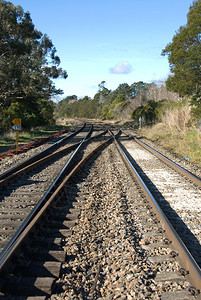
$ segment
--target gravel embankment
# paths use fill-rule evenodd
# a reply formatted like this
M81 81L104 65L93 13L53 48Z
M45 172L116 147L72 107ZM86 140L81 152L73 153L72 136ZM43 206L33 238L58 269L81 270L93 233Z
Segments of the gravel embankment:
M144 138L139 139L143 142L156 150L165 156L179 165L193 174L201 178L201 168L188 161L184 158L183 158L169 150L161 146L156 143L152 142L153 141L146 139L148 138L142 137Z

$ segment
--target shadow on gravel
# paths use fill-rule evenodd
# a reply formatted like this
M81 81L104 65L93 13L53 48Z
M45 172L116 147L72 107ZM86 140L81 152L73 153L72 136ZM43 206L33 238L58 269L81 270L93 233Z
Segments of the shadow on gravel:
M132 156L129 154L125 147L121 144L122 147L127 156L137 171L156 200L166 216L186 246L187 247L199 266L200 268L201 266L201 259L200 255L201 251L201 246L198 240L194 235L189 229L176 212L169 204L166 200L161 193L149 178L143 171Z

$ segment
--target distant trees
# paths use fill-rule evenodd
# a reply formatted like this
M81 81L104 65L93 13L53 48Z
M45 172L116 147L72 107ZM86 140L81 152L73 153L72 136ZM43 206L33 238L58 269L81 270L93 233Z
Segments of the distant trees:
M115 119L122 118L121 114L123 110L129 105L130 101L135 99L134 98L140 93L144 94L150 84L148 84L141 81L134 83L130 86L126 83L120 84L115 90L111 91L105 87L106 82L102 81L98 86L99 88L93 99L85 97L76 101L70 101L77 96L69 96L57 103L55 111L60 116L76 117L93 118L97 118L101 117L108 119Z
M159 101L161 102L156 102L152 100L150 100L144 105L140 106L133 110L131 116L138 124L138 121L140 117L143 118L143 122L147 124L150 124L156 121L160 120L161 116L161 110L163 113L163 111L162 107L166 105L167 101L168 100Z
M192 6L190 6L189 12L187 16L187 23L185 26L181 26L173 38L172 42L168 44L164 50L163 49L162 55L168 55L171 73L172 73L168 78L166 84L169 89L176 92L181 96L192 96L192 103L196 112L201 116L201 0L197 0L199 1L194 1Z
M97 99L93 99L93 100L87 96L81 99L74 101L73 102L70 95L59 102L58 103L55 110L58 116L76 117L83 118L95 118L99 117L99 111L101 106L100 105Z
M145 93L147 91L149 84L142 81L138 81L140 82L133 82L135 83L131 84L130 89L130 94L132 98L133 96L133 98L137 96L140 93Z
M121 112L123 109L123 108L129 103L125 101L125 95L121 94L119 94L111 104L103 107L102 112L103 116L107 119L121 119Z
M15 7L12 3L0 0L0 89L0 130L8 128L9 124L13 117L23 118L23 126L29 126L42 124L52 122L53 118L53 102L48 100L54 95L63 93L60 89L56 89L52 79L60 77L67 78L67 72L59 68L60 60L56 53L56 49L51 41L46 35L35 29L30 16L29 12L24 12L21 6Z

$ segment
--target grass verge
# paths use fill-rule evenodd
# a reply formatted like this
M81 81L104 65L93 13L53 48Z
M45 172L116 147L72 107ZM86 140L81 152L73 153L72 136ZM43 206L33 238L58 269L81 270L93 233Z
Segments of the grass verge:
M20 146L42 138L47 137L63 130L64 126L60 125L48 125L48 126L36 128L31 129L31 130L26 132L26 131L19 132L19 146ZM4 133L6 134L0 136L0 152L2 152L15 148L16 138L16 134L14 130L8 133ZM65 125L65 129L68 127L66 126Z
M141 130L141 134L147 138L155 142L169 150L173 152L194 164L201 167L201 134L196 130L186 130L186 132L173 131L168 128L164 124L160 123L151 127L143 128Z

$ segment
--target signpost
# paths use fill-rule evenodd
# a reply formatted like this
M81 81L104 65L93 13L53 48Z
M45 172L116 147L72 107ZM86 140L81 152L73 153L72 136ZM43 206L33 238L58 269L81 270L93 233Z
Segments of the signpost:
M142 117L139 117L139 129L141 129L142 125Z
M18 131L22 129L21 126L22 125L15 125L11 127L13 128L13 129L17 131L18 129Z
M19 138L19 130L23 129L21 127L21 120L20 118L16 118L12 120L12 123L15 125L11 127L16 131L16 148L18 148Z

